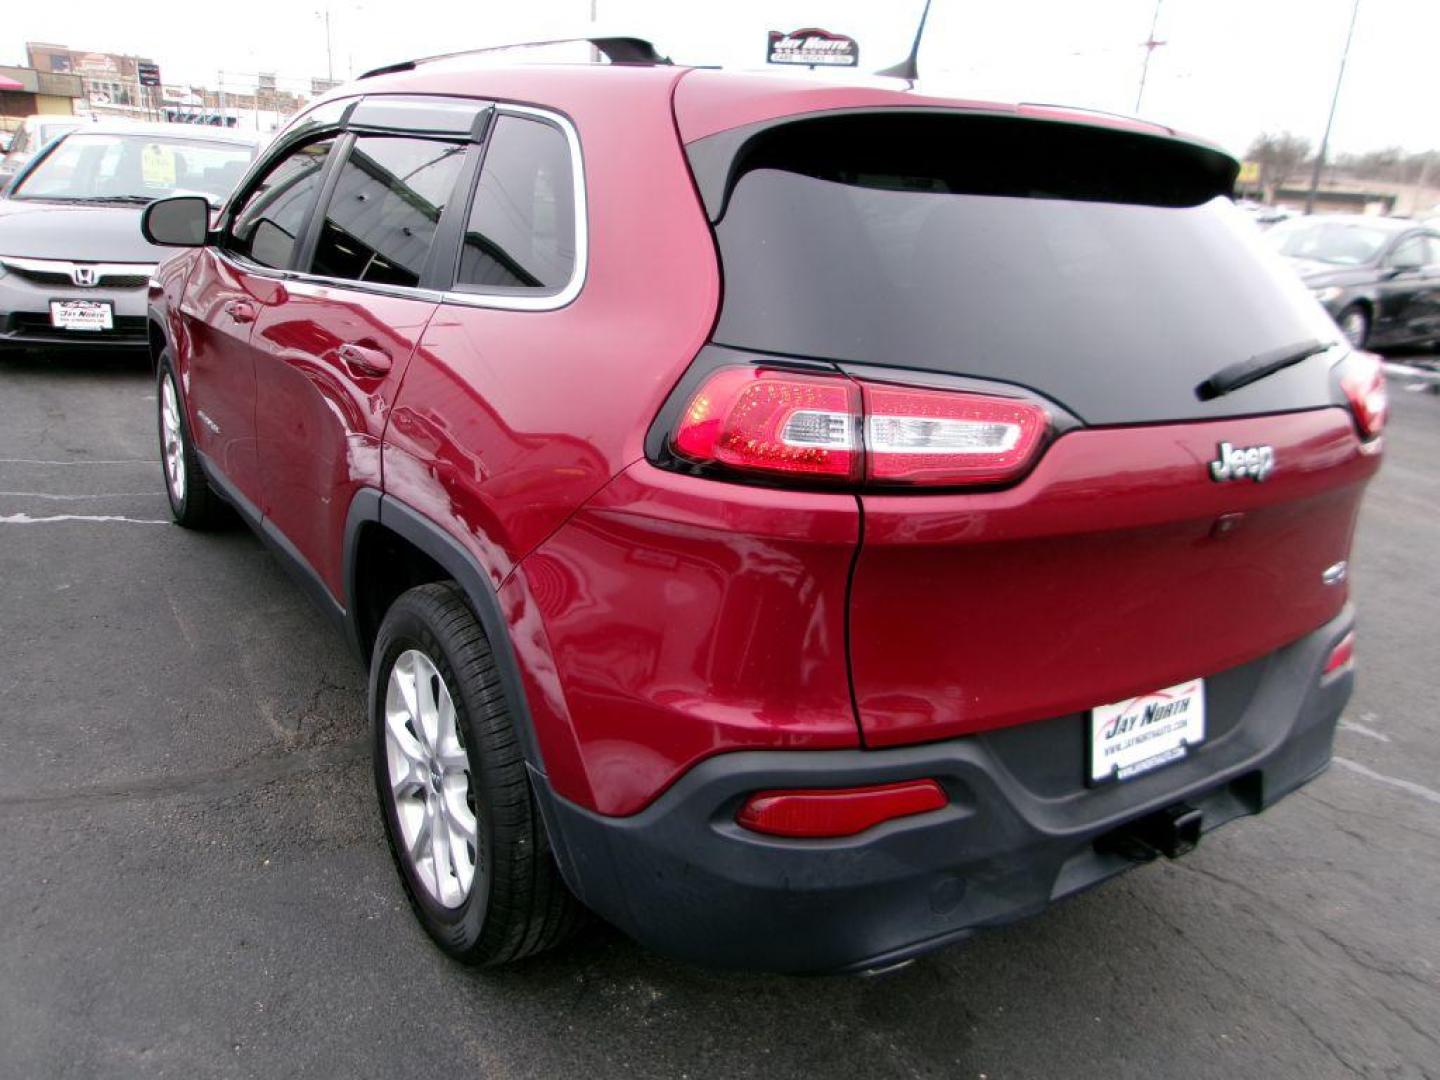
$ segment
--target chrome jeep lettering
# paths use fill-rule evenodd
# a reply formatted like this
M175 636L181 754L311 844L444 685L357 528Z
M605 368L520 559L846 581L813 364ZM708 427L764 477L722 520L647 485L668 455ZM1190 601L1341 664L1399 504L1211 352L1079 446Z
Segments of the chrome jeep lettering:
M1273 447L1266 445L1240 448L1232 446L1229 442L1221 442L1218 447L1216 459L1209 463L1210 477L1219 483L1248 477L1256 482L1264 481L1274 468L1276 457Z

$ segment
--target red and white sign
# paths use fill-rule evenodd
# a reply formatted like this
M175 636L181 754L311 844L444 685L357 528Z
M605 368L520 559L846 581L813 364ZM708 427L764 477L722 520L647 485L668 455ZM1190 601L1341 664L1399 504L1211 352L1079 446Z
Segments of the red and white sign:
M853 67L858 65L858 44L853 38L816 28L805 28L788 33L770 31L768 35L767 63L809 66L844 66Z

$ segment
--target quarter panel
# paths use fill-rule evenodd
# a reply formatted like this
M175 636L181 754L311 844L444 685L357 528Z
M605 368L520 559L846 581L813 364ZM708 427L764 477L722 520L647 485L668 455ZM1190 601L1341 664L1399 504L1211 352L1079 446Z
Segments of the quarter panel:
M641 461L615 480L522 563L504 589L521 665L531 673L527 691L532 710L579 751L569 762L542 742L551 783L561 795L611 815L634 814L696 761L736 749L853 747L859 743L847 672L845 610L848 579L861 522L854 495L776 491L671 474Z
M497 586L529 551L629 463L642 456L644 433L667 393L710 334L720 286L713 241L674 131L667 98L656 95L654 84L621 79L610 94L579 97L559 104L578 130L585 176L589 258L587 275L575 300L555 310L514 310L451 298L442 303L425 331L396 404L383 452L387 492L424 511L475 548Z

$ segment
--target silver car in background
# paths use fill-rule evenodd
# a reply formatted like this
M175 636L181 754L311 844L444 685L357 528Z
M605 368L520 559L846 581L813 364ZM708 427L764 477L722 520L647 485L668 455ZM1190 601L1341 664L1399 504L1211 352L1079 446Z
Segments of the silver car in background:
M50 141L89 122L85 117L70 115L44 115L38 114L25 117L13 134L0 161L0 190Z
M218 206L248 168L258 149L255 136L190 125L89 123L52 142L17 174L0 205L0 349L80 345L145 346L146 285L156 266L173 252L149 244L140 234L140 214L150 201L173 195L201 195Z

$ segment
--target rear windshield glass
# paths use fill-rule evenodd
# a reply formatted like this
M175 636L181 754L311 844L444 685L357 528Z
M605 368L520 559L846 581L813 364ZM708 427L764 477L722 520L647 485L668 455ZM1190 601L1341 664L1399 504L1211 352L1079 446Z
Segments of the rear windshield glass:
M1091 424L1180 419L1305 407L1329 401L1323 366L1301 365L1212 402L1199 401L1196 385L1230 363L1312 339L1332 340L1335 329L1307 291L1224 194L1231 178L1222 156L1175 141L1041 121L987 120L932 115L808 120L771 130L744 152L717 228L726 292L714 340L725 345L791 355L943 372L1018 383L1048 395Z

